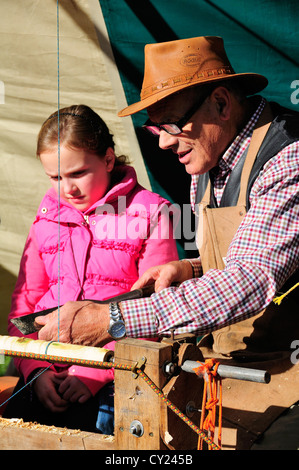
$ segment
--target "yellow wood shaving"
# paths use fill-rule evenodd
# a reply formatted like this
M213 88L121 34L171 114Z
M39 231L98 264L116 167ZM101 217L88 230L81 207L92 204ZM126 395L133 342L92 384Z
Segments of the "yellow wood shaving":
M63 435L72 435L85 434L81 430L77 429L59 428L55 426L49 426L40 424L36 422L24 422L23 419L15 418L9 419L0 417L0 428L9 427L17 427L19 428L37 430L45 432L58 434Z

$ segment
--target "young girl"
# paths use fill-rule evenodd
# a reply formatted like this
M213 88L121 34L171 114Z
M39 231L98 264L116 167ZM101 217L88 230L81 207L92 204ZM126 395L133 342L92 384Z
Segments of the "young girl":
M138 183L134 169L126 164L126 157L115 157L113 138L103 120L89 107L82 105L74 105L54 113L42 124L37 143L37 154L52 185L43 198L29 234L21 261L18 279L12 298L11 318L63 304L68 301L89 299L102 300L130 291L133 284L147 268L178 258L169 211L169 203L160 196L141 187ZM74 366L51 365L43 361L16 359L15 363L20 374L19 389L37 375L31 386L26 387L9 401L4 417L17 417L46 424L92 431L97 430L106 434L113 433L113 417L109 412L113 406L111 387L113 380L113 371ZM9 321L9 333L13 336L20 336L19 331ZM113 349L113 342L104 347Z

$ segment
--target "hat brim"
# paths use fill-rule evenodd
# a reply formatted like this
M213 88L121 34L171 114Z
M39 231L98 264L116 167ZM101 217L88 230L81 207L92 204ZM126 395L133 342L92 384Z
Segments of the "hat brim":
M229 80L234 81L238 81L244 92L247 96L255 94L264 89L268 84L267 78L259 74L251 73L245 73L241 74L235 74L212 78L198 82L186 83L183 85L173 86L167 89L163 89L148 97L130 105L118 112L118 116L123 117L131 115L150 107L157 102L168 97L169 96L191 86L202 86L219 81Z

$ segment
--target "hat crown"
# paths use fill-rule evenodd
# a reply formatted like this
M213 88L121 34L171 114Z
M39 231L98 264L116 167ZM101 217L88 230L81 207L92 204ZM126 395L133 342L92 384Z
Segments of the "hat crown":
M225 52L222 38L218 37L201 37L153 44L145 45L145 67L144 78L141 93L141 99L167 89L174 88L180 88L207 81L209 81L213 78L234 73L230 63Z

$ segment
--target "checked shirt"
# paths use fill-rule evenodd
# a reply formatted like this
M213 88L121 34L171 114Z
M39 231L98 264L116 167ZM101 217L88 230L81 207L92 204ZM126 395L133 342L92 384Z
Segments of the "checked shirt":
M194 267L195 277L182 283L178 288L171 287L153 295L149 298L128 301L121 304L128 337L150 337L169 334L172 329L177 334L190 332L201 335L253 316L267 307L286 280L298 269L299 207L298 201L299 177L299 142L295 142L285 148L267 162L252 186L250 197L250 208L243 220L230 246L226 259L226 267L222 271L214 269L199 277L201 269L199 258L191 261ZM219 171L214 181L214 194L219 203L229 175L250 142L254 127L265 104L262 98L256 110L247 124L223 155L219 163ZM190 198L193 209L198 177L193 175L191 183Z

